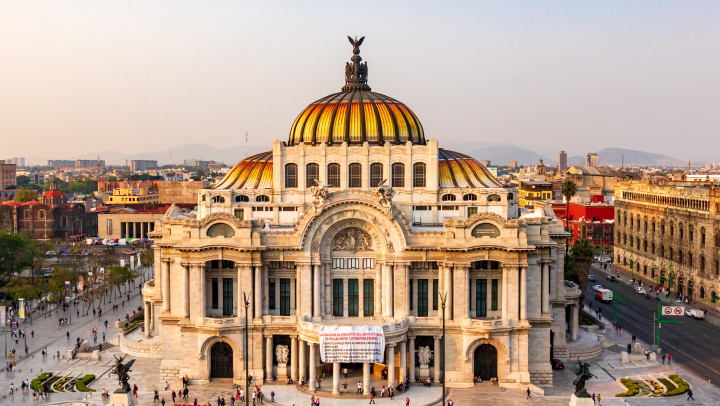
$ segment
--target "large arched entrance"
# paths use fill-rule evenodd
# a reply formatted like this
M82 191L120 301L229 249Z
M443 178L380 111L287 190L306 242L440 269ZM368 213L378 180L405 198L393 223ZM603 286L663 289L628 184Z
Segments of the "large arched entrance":
M482 380L489 380L492 378L497 378L497 361L498 357L497 350L493 345L487 344L482 344L475 350L474 357L474 376L478 376L482 378Z
M233 351L230 345L224 342L217 342L211 347L210 354L210 378L233 378Z

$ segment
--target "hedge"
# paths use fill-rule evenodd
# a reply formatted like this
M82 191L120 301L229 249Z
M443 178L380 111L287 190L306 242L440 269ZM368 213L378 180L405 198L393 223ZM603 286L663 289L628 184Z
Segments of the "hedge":
M636 382L631 379L623 378L622 377L621 382L628 390L626 392L614 395L617 397L631 397L636 395L640 392L639 386Z
M689 384L678 376L673 374L668 377L677 385L677 388L668 391L662 394L662 396L677 396L686 393L689 388Z
M78 381L75 386L78 391L81 392L95 392L95 390L93 389L87 388L86 384L87 385L95 379L95 375L86 375Z
M42 388L42 382L49 378L51 375L52 377L52 372L45 372L40 375L35 379L32 380L30 384L30 388L33 390L41 390Z
M668 380L667 379L659 378L658 381L664 385L666 387L668 392L676 389L677 387L676 385L672 383Z

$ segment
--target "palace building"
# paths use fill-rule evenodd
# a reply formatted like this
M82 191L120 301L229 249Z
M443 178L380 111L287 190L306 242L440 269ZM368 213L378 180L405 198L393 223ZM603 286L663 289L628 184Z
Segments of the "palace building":
M348 368L366 379L387 368L389 386L407 378L443 380L451 387L470 387L474 376L497 377L502 386L552 385L551 358L567 358L565 284L563 278L564 245L567 234L550 209L539 209L518 219L518 189L505 187L474 158L441 148L437 140L429 137L416 114L402 102L371 90L367 80L367 65L358 54L360 42L353 41L353 58L345 67L346 82L341 91L313 102L297 115L286 141L274 141L272 150L239 161L221 181L197 193L197 210L187 212L173 205L148 237L155 239L155 278L144 285L146 346L122 341L124 352L161 359L161 378L168 381L186 375L198 382L227 378L244 383L246 356L253 382L305 378L312 385L321 368ZM322 364L319 330L327 326L380 326L385 342L383 362L359 364ZM288 360L278 359L289 348ZM443 339L443 317L447 330Z
M658 183L646 181L622 181L615 184L615 250L616 262L630 265L636 278L646 278L651 285L660 284L672 289L675 297L685 296L689 301L710 309L717 309L719 303L717 299L720 294L720 257L719 253L720 243L720 189L711 182L691 182L685 181Z

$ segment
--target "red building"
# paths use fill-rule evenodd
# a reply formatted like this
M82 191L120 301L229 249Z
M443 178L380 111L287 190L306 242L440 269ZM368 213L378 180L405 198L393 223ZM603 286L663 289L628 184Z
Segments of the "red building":
M585 238L591 241L598 252L607 253L612 253L614 242L614 206L600 202L584 203L570 202L568 210L568 217L565 223L569 222L570 230L573 236L572 242L580 238ZM597 199L593 199L602 201L602 195Z

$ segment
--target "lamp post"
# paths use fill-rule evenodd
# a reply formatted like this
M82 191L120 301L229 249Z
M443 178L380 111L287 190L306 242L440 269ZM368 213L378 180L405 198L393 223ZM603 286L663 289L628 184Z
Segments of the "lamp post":
M443 294L440 295L442 310L443 308L442 327L442 335L441 358L440 367L443 374L441 378L442 394L442 405L440 406L445 406L445 394L446 396L445 387L445 378L444 374L445 370L445 319L446 319L445 315L447 292L443 296Z
M245 292L243 292L243 296L245 311L245 328L244 351L244 356L245 369L246 381L245 390L246 406L249 406L249 397L250 399L249 390L249 379L248 381L249 374L248 367L249 369L248 358L248 341L249 337L248 330L248 311L250 303L247 299Z

